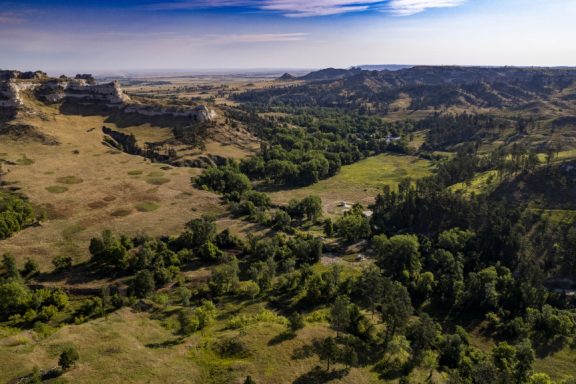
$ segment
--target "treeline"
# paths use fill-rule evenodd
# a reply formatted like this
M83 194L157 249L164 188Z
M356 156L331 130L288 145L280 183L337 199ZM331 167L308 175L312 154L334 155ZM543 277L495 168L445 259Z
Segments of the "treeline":
M0 320L5 321L9 320L13 323L18 323L23 322L29 324L36 324L38 321L37 329L49 321L67 307L69 299L66 293L58 289L30 289L26 284L25 279L33 276L38 273L38 264L28 259L21 271L17 268L15 260L13 256L9 254L3 254L1 265L3 272L0 276Z
M529 118L518 117L514 118L502 118L484 114L470 114L466 113L456 114L446 114L436 113L431 116L418 121L414 123L415 129L420 130L428 130L427 139L422 148L424 150L430 150L445 149L448 147L467 142L477 143L483 140L503 138L504 134L507 130L512 130L511 134L525 134L538 124L533 117Z
M25 227L34 223L36 219L35 210L29 202L20 196L8 192L0 191L0 240L8 238L14 233L19 231Z

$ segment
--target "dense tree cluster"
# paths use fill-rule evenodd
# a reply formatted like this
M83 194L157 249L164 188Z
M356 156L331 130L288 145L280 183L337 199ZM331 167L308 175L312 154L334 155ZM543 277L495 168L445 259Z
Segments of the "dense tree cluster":
M35 212L31 204L21 197L7 192L0 191L0 240L7 238L14 233L31 224L35 221L36 217Z
M252 110L246 112L230 111L234 119L245 122L263 140L259 155L244 159L240 165L241 171L253 179L265 180L272 183L293 186L309 185L338 173L341 166L356 162L368 156L388 151L406 153L410 151L407 144L412 125L404 122L389 123L379 118L347 113L337 109L331 110L310 108L291 112L297 112L292 115L285 115L278 117L263 117Z

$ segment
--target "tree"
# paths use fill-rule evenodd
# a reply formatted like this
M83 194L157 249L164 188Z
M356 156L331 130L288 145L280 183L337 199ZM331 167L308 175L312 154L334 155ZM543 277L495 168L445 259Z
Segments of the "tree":
M149 270L145 269L138 272L135 277L133 281L133 286L134 292L138 297L142 298L146 297L152 293L155 289L155 282L153 273Z
M514 370L516 363L516 351L514 347L510 345L506 342L501 342L494 347L492 351L492 357L494 364L499 371L501 379L505 382L511 382L514 374ZM507 377L510 381L505 381Z
M321 361L326 361L327 365L326 371L329 371L332 363L336 362L339 356L340 352L338 345L333 337L329 337L322 340L313 340L313 350L318 356Z
M366 302L372 314L374 314L376 305L384 295L384 286L390 283L388 279L383 277L379 269L371 263L362 273L358 284L362 299Z
M386 328L384 344L386 347L397 331L405 326L409 318L413 312L410 297L406 288L400 282L394 282L385 290L384 295L381 301L381 309L382 318L386 324Z
M327 237L332 237L334 234L334 225L331 218L326 218L324 222L324 232L326 236Z
M128 252L124 244L114 236L110 230L104 230L101 235L101 238L92 238L89 246L89 250L92 256L92 261L105 265L108 265L119 268L125 268L127 265Z
M322 214L322 201L320 197L312 195L303 199L300 203L302 210L306 216L309 221L316 221Z
M17 267L15 259L13 255L9 253L7 253L3 255L2 263L6 278L9 279L20 279L20 273Z
M427 313L421 313L417 321L413 322L408 328L406 336L410 342L414 355L414 359L418 361L421 356L434 345L435 342L439 333L439 327Z
M228 263L217 266L213 268L209 284L215 295L219 296L234 291L237 287L239 280L238 276L239 270L238 262L236 258L232 258Z
M458 228L454 228L440 233L438 239L438 246L453 253L462 252L466 247L469 241L474 238L475 235L474 232L468 230L464 231Z
M350 324L350 313L349 309L350 301L347 296L340 296L336 298L336 299L330 310L330 319L332 327L337 331L337 339L339 336L341 331L345 331Z
M276 212L273 219L273 227L279 230L284 231L290 227L291 222L291 218L289 214L285 211L281 209L280 209L276 211Z
M520 343L515 346L516 352L516 363L514 371L514 376L519 383L527 382L532 372L532 365L535 359L535 353L532 347L530 340L526 339Z
M300 329L304 328L305 324L304 316L300 313L299 312L295 312L288 318L289 322L289 327L292 332L295 332Z
M23 313L30 305L33 297L32 293L24 283L20 280L10 280L0 284L0 317L6 318L11 315L17 313Z
M346 214L338 220L336 225L337 231L338 236L349 242L355 242L363 238L369 237L371 233L370 225L366 217L361 214Z
M79 359L79 355L75 347L71 346L64 349L64 350L60 355L58 364L64 371L68 370L74 366L77 362Z
M217 260L223 256L223 252L211 241L208 241L202 244L198 250L198 253L201 259L205 261L212 262Z
M216 234L216 225L213 217L204 214L201 218L197 218L190 221L186 224L186 228L191 232L191 237L189 247L194 248L198 247L212 240Z
M384 235L378 235L373 238L374 248L378 256L377 264L384 272L388 276L395 280L406 282L416 282L422 267L420 257L418 237L411 235L398 235L394 236L389 239Z

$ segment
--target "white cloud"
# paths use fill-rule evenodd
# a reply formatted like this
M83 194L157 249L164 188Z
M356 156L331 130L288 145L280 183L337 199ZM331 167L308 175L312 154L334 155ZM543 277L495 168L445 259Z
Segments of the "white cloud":
M303 33L271 33L269 34L241 34L219 35L208 35L203 39L200 40L208 43L215 44L244 43L257 43L280 42L289 42L305 40L307 34Z
M369 10L375 6L381 6L387 2L384 0L202 0L188 1L178 1L148 5L144 8L152 10L176 10L231 7L246 7L266 11L276 12L288 17L308 17L332 15Z
M282 13L285 17L308 17L332 15L353 12L364 11L369 9L376 4L383 4L382 0L295 0L264 0L259 7L261 10L275 11Z
M391 0L388 5L389 10L395 15L400 16L408 16L420 13L430 8L438 8L455 7L463 4L468 0Z

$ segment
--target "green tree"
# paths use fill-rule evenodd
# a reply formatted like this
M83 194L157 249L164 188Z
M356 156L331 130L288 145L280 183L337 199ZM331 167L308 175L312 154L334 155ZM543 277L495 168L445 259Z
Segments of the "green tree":
M303 212L306 216L309 221L315 221L322 216L322 199L318 196L312 195L305 198L300 202L301 208Z
M327 365L326 371L329 371L331 364L336 362L340 354L340 350L336 341L333 337L329 337L322 340L313 340L313 350L318 356L321 361L326 361Z
M386 330L385 335L384 344L386 347L397 331L404 328L413 312L410 297L406 288L400 282L394 282L387 287L382 298L380 311L381 311L382 318L386 324Z
M373 238L373 245L378 258L377 263L379 267L383 270L385 274L395 280L406 282L417 282L422 266L420 257L418 237L411 235L397 235L388 239L385 235L378 235Z
M199 255L202 260L212 262L217 260L223 256L223 253L212 241L208 241L202 244L198 250Z
M374 314L377 302L379 303L384 294L385 285L390 283L388 279L383 277L382 274L378 268L372 264L366 267L361 275L358 283L358 287L364 301L368 306L373 315Z
M225 264L213 267L209 285L215 295L219 296L236 291L239 281L238 275L239 271L238 261L235 257Z
M3 255L2 263L4 271L5 277L8 279L19 279L21 278L20 273L17 267L15 259L13 255L9 253L7 253Z
M420 357L434 345L439 334L440 328L429 315L425 313L421 313L416 321L409 325L406 336L410 342L414 358L417 362L420 358Z
M295 312L288 318L289 322L289 327L292 332L295 332L300 329L304 328L305 324L305 320L303 315L299 312Z
M24 283L19 280L10 280L0 284L0 316L6 318L12 314L24 312L29 306L32 300L32 293Z
M124 244L112 234L111 230L104 230L100 238L93 238L90 243L89 250L92 256L92 261L105 265L112 266L118 268L124 268L127 266L128 252Z
M275 212L272 222L273 220L273 227L277 229L282 231L286 231L290 226L292 220L290 216L286 211L280 209Z
M363 238L369 237L371 233L371 229L368 221L366 217L361 214L346 214L338 220L336 225L337 231L338 236L343 239L349 242L355 242Z
M198 247L208 242L213 240L216 234L216 225L213 217L205 215L200 218L193 219L186 224L186 228L190 231L191 237L189 247L194 248Z
M334 234L334 225L331 218L326 218L324 222L324 232L326 237L332 237Z
M145 269L138 272L135 277L133 281L133 286L134 292L136 296L142 298L146 297L152 293L155 289L155 282L153 273L149 270Z
M338 339L340 333L346 330L350 324L350 313L349 309L350 301L347 296L340 296L336 298L336 299L330 309L330 320L332 327L336 330Z

